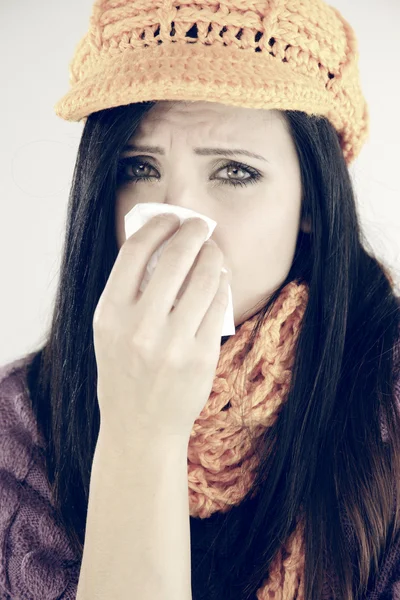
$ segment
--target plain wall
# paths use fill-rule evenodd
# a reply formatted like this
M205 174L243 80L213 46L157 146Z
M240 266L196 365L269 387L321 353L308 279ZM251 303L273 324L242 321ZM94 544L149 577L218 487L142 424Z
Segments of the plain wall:
M0 299L0 364L4 364L34 350L44 339L44 334L51 317L59 271L68 197L76 155L83 124L63 121L54 114L53 106L68 90L68 66L78 42L87 30L93 0L69 0L11 1L0 0L1 93L0 98L1 117L0 160L1 201L0 208L0 253L2 280ZM359 156L350 168L364 231L372 247L391 270L397 286L400 286L400 187L399 182L400 160L400 125L397 111L400 101L399 65L400 61L399 39L400 13L400 0L335 0L329 3L338 8L356 31L359 43L361 84L370 108L371 124L370 137Z

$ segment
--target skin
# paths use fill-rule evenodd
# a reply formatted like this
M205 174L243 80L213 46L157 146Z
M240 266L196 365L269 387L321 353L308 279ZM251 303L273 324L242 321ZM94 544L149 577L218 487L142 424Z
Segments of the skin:
M224 265L233 273L231 287L236 327L259 311L273 292L287 276L293 261L299 229L307 233L311 230L309 221L300 221L302 190L298 157L284 117L276 110L252 109L202 101L190 102L161 101L147 114L129 143L138 145L161 146L166 154L130 150L122 152L121 157L137 157L137 163L124 166L124 172L130 176L135 175L143 181L124 182L117 188L116 207L116 231L118 248L125 242L124 217L137 203L155 202L181 206L204 214L217 222L212 237L225 255ZM193 147L209 148L244 149L264 157L267 161L243 155L196 155ZM249 181L252 176L245 168L258 172L261 176L254 184L233 186L229 181Z

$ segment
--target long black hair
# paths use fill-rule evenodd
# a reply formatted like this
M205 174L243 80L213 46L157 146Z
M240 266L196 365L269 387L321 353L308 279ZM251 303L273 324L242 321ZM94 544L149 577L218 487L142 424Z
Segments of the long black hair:
M374 583L385 549L399 533L399 510L396 503L400 484L400 417L396 408L395 385L400 369L395 350L400 330L400 308L391 277L362 234L350 175L341 150L339 136L327 118L296 111L284 111L300 160L303 195L301 218L310 217L312 233L299 231L293 263L287 277L259 311L254 336L270 312L282 289L291 281L308 283L309 297L299 336L288 398L274 426L269 427L255 449L261 457L254 486L239 506L205 520L219 527L211 543L213 559L206 582L195 559L192 565L193 600L200 600L205 593L208 600L227 598L242 600L253 598L265 579L273 557L294 529L300 511L305 517L305 599L320 600L328 564L337 576L339 600L361 598ZM78 557L82 556L87 512L91 467L100 425L97 395L97 374L92 331L93 314L118 253L115 218L119 154L155 102L145 102L99 111L88 116L81 138L69 200L66 231L59 279L52 319L43 345L29 357L28 383L33 409L46 444L46 468L55 506ZM195 553L197 529L207 526L191 516L192 548ZM353 552L346 532L349 525L353 532Z

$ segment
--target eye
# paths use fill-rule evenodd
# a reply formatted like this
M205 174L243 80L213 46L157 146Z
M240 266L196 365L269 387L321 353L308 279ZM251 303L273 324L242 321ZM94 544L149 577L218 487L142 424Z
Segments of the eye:
M118 164L117 175L117 180L119 184L134 181L143 180L147 181L151 178L147 176L142 177L143 171L148 171L147 167L153 168L147 161L141 160L136 157L127 157L119 160ZM126 172L128 168L132 168L134 172L139 174L130 175ZM145 169L141 168L145 165L146 167Z
M138 157L126 157L119 160L118 164L117 179L118 185L129 182L149 181L152 177L147 174L151 169L155 170L150 163ZM242 164L235 161L231 161L220 168L218 172L226 170L236 178L234 179L229 179L212 178L220 184L235 186L245 186L251 183L255 183L262 178L262 175L256 170L251 167ZM237 177L236 172L247 173L248 177L241 176ZM127 170L132 168L133 175L128 174Z
M234 186L245 186L249 184L255 183L263 177L259 172L252 168L236 162L232 161L220 169L220 171L227 170L227 172L233 174L233 177L237 177L235 172L239 172L246 173L249 177L240 177L236 179L230 179L228 176L228 179L216 179L214 180L220 182L225 185L227 184Z

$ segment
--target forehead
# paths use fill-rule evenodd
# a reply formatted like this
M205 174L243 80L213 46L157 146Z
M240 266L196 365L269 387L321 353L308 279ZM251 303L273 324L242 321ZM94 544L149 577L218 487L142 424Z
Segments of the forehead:
M197 101L193 102L185 101L160 101L143 117L135 136L144 136L158 131L174 129L188 129L199 132L230 135L235 138L245 136L250 138L257 134L282 130L287 128L283 112L273 109L256 109L213 102Z

